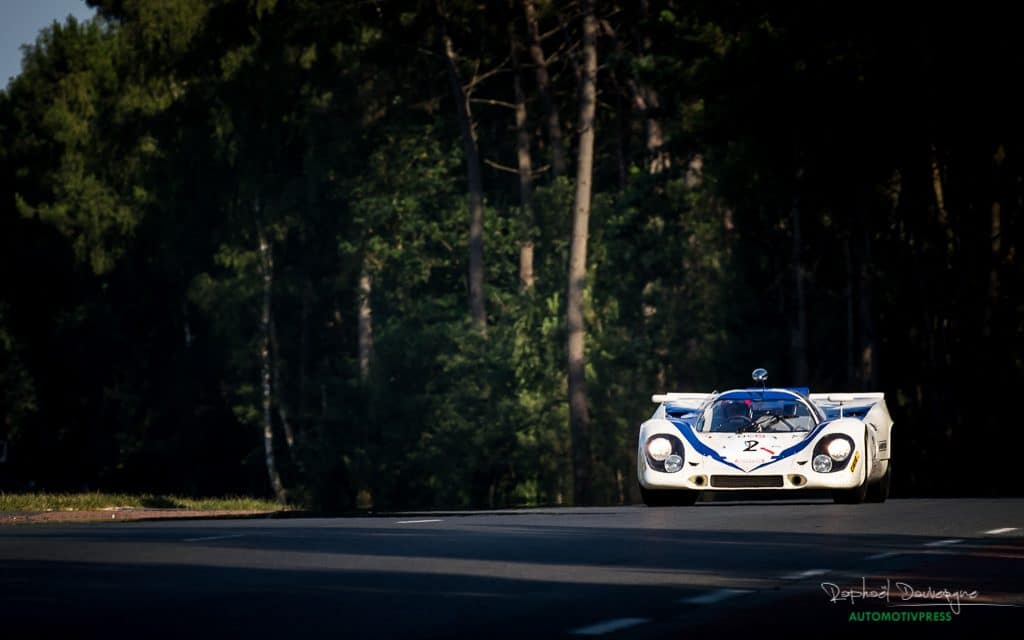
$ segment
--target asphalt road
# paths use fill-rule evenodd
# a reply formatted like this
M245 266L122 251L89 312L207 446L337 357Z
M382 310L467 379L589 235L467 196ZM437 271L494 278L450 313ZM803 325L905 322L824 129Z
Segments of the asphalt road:
M793 632L806 637L847 637L875 633L952 637L1018 627L1024 622L1024 499L892 500L882 505L836 505L824 501L714 502L679 508L636 507L448 513L437 512L328 519L278 519L27 525L0 528L0 637L157 637L518 638L573 637L640 638L731 637ZM875 597L857 597L864 588Z

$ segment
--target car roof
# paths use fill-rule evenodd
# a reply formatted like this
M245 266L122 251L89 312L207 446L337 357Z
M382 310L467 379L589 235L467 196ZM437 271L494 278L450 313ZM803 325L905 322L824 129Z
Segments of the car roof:
M779 389L770 389L753 388L749 389L732 390L721 393L715 400L791 400L795 397L799 397L806 401L809 389L805 388Z

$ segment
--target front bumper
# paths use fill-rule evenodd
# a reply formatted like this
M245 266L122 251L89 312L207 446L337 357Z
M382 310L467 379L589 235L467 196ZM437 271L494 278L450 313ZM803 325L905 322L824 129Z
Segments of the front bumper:
M642 487L649 489L733 490L768 489L774 490L819 489L848 489L858 487L863 480L863 453L858 449L854 453L856 464L852 462L844 469L829 473L819 473L811 469L810 458L797 460L788 459L769 464L754 471L745 472L717 461L694 455L690 451L682 469L675 473L666 473L649 467L642 452L638 456L638 478Z

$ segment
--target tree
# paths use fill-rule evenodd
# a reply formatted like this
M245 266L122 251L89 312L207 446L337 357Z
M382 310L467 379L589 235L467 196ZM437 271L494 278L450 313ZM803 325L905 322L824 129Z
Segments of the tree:
M580 135L577 154L576 194L573 207L568 279L567 303L569 419L573 445L574 499L577 504L589 504L591 500L590 420L586 386L585 324L584 311L587 270L587 249L594 156L597 67L597 23L592 0L583 0L582 81L579 94L579 125Z
M465 158L469 199L470 222L468 247L469 263L468 277L470 309L473 324L481 333L486 333L487 321L485 298L483 240L484 225L483 216L484 203L479 150L468 93L463 85L457 64L458 60L452 40L447 31L447 19L442 0L437 0L436 6L439 19L439 29L443 54L448 72L450 86L461 133ZM475 85L479 79L474 77L469 85Z
M575 3L445 1L93 0L101 19L53 25L26 54L22 71L0 98L0 281L0 438L8 440L7 486L277 495L322 509L627 502L634 488L635 428L653 391L725 389L744 384L753 366L766 366L780 384L884 391L898 424L908 425L896 485L905 492L959 492L940 471L971 441L1000 433L1006 425L971 408L969 398L1012 395L1022 379L1022 175L1019 96L998 90L1023 69L1008 13L890 10L885 21L856 4L744 6L704 2ZM594 22L607 52L597 73Z
M539 29L536 8L533 0L521 0L525 17L528 37L528 50L534 65L538 91L543 103L551 157L552 177L556 179L566 173L566 164L562 130L559 113L553 95L553 89Z
M508 29L511 57L513 65L513 86L516 140L516 155L520 197L522 237L520 244L519 275L520 284L524 291L529 291L533 288L535 280L534 265L534 244L532 236L535 224L533 205L533 172L530 148L530 135L528 129L526 99L522 84L522 76L519 55L521 44L515 30L514 21L509 23Z

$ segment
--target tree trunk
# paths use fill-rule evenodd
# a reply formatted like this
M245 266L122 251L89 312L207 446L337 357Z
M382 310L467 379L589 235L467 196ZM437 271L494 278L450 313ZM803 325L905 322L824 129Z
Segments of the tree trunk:
M1001 213L1002 209L1001 204L998 200L994 200L991 205L990 214L990 267L988 297L989 309L986 313L991 320L994 307L998 304L1000 291L999 280L999 267L1001 260L1001 238L1002 230Z
M511 24L509 30L511 54L513 65L513 82L514 86L517 158L523 234L520 240L519 265L519 276L521 289L526 292L532 289L535 281L533 231L535 224L532 197L532 165L525 96L522 88L521 73L518 56L519 41Z
M257 220L256 224L258 240L262 281L262 297L260 321L261 335L259 355L261 364L262 419L265 462L270 483L278 502L284 504L287 499L287 493L276 465L274 451L272 411L273 395L271 351L272 331L272 305L273 259L272 250L260 220L260 209L258 203L256 208Z
M586 281L588 228L591 201L592 175L595 135L597 55L596 48L597 22L594 15L593 0L583 0L583 66L579 98L579 127L580 135L577 160L577 176L570 249L567 303L569 408L573 455L574 499L577 505L589 504L592 500L591 477L590 424L585 378L585 351L584 294Z
M573 40L565 16L559 11L557 15L560 30L563 36L565 51L572 51L573 47ZM570 56L569 61L572 67L577 86L578 92L582 88L584 71L580 64L578 56Z
M648 170L651 175L657 175L670 168L671 164L670 157L662 148L664 144L664 137L661 125L655 115L660 106L660 98L655 90L648 87L641 87L641 91L644 95L645 111L645 133L648 162Z
M872 310L872 281L871 274L872 246L870 232L866 225L862 230L862 255L860 269L859 291L860 325L862 336L861 342L860 377L862 388L872 391L878 391L878 364L879 356L876 343L875 319Z
M929 150L929 155L932 183L932 188L935 201L935 217L942 234L938 242L937 250L942 256L944 266L949 266L952 259L948 243L952 236L948 212L945 200L945 192L939 155L935 144L931 144ZM929 302L924 310L926 332L928 344L929 363L931 367L936 368L945 359L940 355L945 339L947 320L942 310Z
M639 85L636 80L631 78L626 83L630 91L633 108L643 118L647 168L649 175L656 175L670 168L671 162L669 155L662 150L664 139L662 127L655 114L660 107L660 99L658 93L651 88Z
M643 120L647 170L650 175L657 175L671 167L670 156L662 149L665 140L662 127L657 117L657 113L660 108L660 97L655 89L638 81L635 77L627 77L625 83L633 108ZM634 28L633 33L635 55L646 56L650 53L651 39L640 32L640 28ZM617 55L624 57L628 55L625 45L608 21L600 21L607 36L613 39ZM647 19L649 8L648 2L641 0L638 4L639 15L643 19Z
M193 335L188 318L188 301L187 296L182 296L181 307L183 325L184 339L184 346L186 350L191 348L193 341Z
M566 170L566 163L562 132L558 112L552 97L551 83L547 68L547 64L541 43L534 4L532 0L522 0L526 21L529 40L528 45L529 54L534 64L538 89L544 107L546 124L551 152L552 177L557 178L565 174Z
M524 293L532 290L535 284L534 263L534 244L532 240L528 239L524 239L521 243L519 257L519 276L521 289Z
M655 175L667 170L671 165L670 157L662 148L665 142L662 128L657 116L660 109L660 97L656 90L645 84L640 84L639 93L642 98L643 106L642 113L645 118L645 140L649 173ZM646 34L641 34L639 27L635 32L636 46L641 55L646 57L650 54L651 46L651 38ZM647 20L650 8L648 0L641 0L638 4L641 19Z
M626 191L628 176L628 162L627 158L628 152L629 111L626 105L627 103L623 91L619 90L616 94L616 148L616 164L619 189L620 193Z
M791 214L792 234L792 248L791 259L793 267L794 285L795 318L792 327L793 385L809 385L806 348L807 338L805 283L804 267L802 256L801 209L799 190L802 188L800 178L802 172L798 172L797 190Z
M859 298L861 336L860 351L859 376L862 390L879 391L879 356L876 338L876 324L872 308L873 301L872 258L873 249L869 221L865 219L861 229L861 254L858 300ZM890 179L887 191L889 203L889 217L891 221L900 220L898 216L903 186L902 175L899 170L894 170ZM907 242L901 229L900 242Z
M937 220L942 228L947 228L948 224L948 214L945 203L944 189L941 171L936 147L933 143L930 148L930 158L932 182L932 186L935 199Z
M283 387L280 364L282 359L281 352L278 340L275 320L271 317L271 344L272 378L272 385L273 403L277 410L285 435L286 442L288 446L289 454L292 455L295 442L295 434L289 417L289 413L282 388Z
M855 346L854 341L855 333L854 290L855 272L852 255L850 235L853 233L851 228L843 240L843 254L845 265L845 286L844 291L846 326L846 347L845 351L846 361L846 383L848 388L853 388L857 377L855 362Z
M302 426L308 415L307 385L309 362L309 352L310 318L312 311L314 291L307 271L303 278L303 285L302 302L300 312L300 345L298 378L297 411L300 430Z
M369 379L372 360L373 342L372 308L370 298L372 290L372 278L364 264L359 280L358 291L358 320L357 331L359 368L361 381L365 384Z
M1001 198L1003 181L1002 176L1002 166L1005 159L1005 148L1000 144L993 156L993 177L994 191L990 208L989 240L989 278L987 296L984 316L983 335L989 337L993 335L993 324L1001 293L1000 278L1000 266L1002 262L1002 239L1003 231Z
M465 155L469 195L470 222L469 241L469 296L470 308L473 325L482 333L486 333L486 318L484 284L483 235L483 192L480 159L475 130L468 96L465 91L456 64L457 58L452 41L446 29L446 18L439 0L437 6L439 25L450 84L459 122Z

